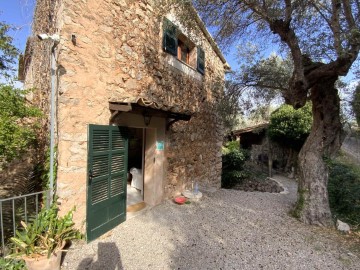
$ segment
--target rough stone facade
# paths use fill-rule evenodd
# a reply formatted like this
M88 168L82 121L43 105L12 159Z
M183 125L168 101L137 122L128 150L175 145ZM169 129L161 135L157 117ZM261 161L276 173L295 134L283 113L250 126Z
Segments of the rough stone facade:
M63 210L66 211L76 205L75 219L78 225L84 224L86 209L87 130L88 124L109 124L110 113L109 102L121 102L127 99L141 97L157 103L161 107L171 108L173 112L193 114L189 122L180 121L171 126L166 132L164 160L165 180L163 184L164 200L182 191L189 181L196 180L203 186L220 188L222 131L221 120L216 110L217 102L222 94L226 63L214 43L199 26L190 30L183 30L185 35L194 37L194 43L205 51L205 75L199 75L195 69L185 65L186 73L168 63L171 56L162 49L163 22L164 17L173 18L175 14L164 7L160 10L156 2L144 0L135 1L125 0L56 0L38 0L33 31L35 35L41 32L56 33L62 38L56 49L57 77L57 103L56 119L58 155L57 190ZM27 86L34 86L37 90L33 98L47 114L49 101L49 65L50 45L41 43L33 38L32 55L25 81ZM185 23L177 22L179 28L186 29Z

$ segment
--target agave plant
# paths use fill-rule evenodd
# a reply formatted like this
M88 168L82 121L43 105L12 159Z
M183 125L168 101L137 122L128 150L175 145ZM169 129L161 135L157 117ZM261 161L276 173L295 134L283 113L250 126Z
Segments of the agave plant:
M58 217L58 209L55 203L48 209L42 209L39 213L36 219L29 223L21 222L22 230L16 231L16 237L11 237L11 242L15 245L14 250L14 256L24 256L31 257L46 256L49 258L51 254L61 249L67 241L74 239L80 239L81 235L79 231L74 228L74 223L72 220L72 214L74 209L69 212L63 217Z

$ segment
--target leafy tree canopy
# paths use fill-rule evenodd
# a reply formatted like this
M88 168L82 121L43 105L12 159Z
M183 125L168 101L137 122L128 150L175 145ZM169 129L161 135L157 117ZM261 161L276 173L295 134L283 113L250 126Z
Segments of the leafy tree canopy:
M9 78L10 76L10 72L14 71L14 69L13 65L15 64L15 60L18 55L19 51L18 50L12 43L13 39L8 33L11 28L11 26L3 22L0 22L0 74L5 77Z
M38 127L38 123L33 119L41 116L41 113L39 109L27 103L24 95L30 91L24 91L11 87L13 86L0 84L0 164L4 164L4 162L8 162L21 155L23 151L27 149L36 139L36 130Z
M237 84L230 80L225 82L225 88L224 95L219 102L218 106L218 110L223 120L223 124L224 128L226 134L230 133L239 123L239 116L241 113L240 102L239 97L243 91L243 88L237 86Z
M309 101L305 106L300 109L296 110L290 105L283 105L272 113L269 127L268 132L271 139L281 144L299 151L303 145L310 132L312 121L311 103Z
M263 51L268 50L269 43L276 44L274 48L279 48L286 54L290 53L294 68L285 94L286 101L298 107L305 104L309 89L321 78L331 76L342 76L346 75L352 64L357 58L360 47L360 6L357 0L343 1L304 1L300 0L294 1L278 1L268 0L264 1L208 0L195 0L194 3L206 25L212 28L215 32L214 37L225 48L235 44L242 50Z

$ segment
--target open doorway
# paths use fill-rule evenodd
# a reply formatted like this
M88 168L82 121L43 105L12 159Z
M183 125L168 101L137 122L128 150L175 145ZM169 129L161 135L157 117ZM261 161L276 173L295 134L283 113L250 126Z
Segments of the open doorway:
M128 171L127 194L127 207L138 204L144 201L144 147L145 129L141 128L129 128L129 137L128 160Z

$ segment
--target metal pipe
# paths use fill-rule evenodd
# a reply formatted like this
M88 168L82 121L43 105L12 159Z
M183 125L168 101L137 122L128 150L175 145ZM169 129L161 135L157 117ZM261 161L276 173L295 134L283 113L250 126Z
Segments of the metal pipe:
M25 223L29 222L27 220L27 197L25 197L24 200L24 210L25 214L24 212L25 216Z
M56 76L55 67L55 48L57 44L58 43L54 43L51 50L51 97L50 118L50 171L49 175L50 179L49 180L50 199L50 203L51 205L53 201L54 189L54 151L55 141L54 143L55 137L54 125L55 113L55 74Z
M36 207L36 220L38 216L38 194L36 194L36 199L35 197L36 203L35 201Z
M15 223L16 225L15 212L15 199L13 199L12 202L12 206L13 222L13 234L15 238L16 235L16 228Z

